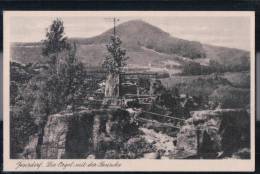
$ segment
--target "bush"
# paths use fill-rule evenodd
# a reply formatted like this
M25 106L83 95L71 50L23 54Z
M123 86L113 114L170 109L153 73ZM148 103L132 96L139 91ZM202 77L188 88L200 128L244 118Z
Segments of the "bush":
M30 116L29 111L30 113L30 108L24 104L22 104L18 107L12 107L10 113L10 128L11 126L10 133L10 141L13 142L9 145L11 145L10 149L11 153L10 157L13 158L17 158L18 154L23 152L24 147L27 145L30 136L37 132L37 128L35 124L34 123L34 119Z
M124 143L122 151L124 155L125 153L126 155L125 157L129 159L134 159L143 157L144 152L145 153L149 153L157 151L156 150L153 144L147 143L144 138L140 137L130 138L127 142Z

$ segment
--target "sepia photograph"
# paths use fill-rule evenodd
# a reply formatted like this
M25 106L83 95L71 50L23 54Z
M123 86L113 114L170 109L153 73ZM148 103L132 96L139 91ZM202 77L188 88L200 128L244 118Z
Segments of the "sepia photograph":
M4 11L4 138L8 140L4 145L4 169L16 171L48 170L81 171L99 170L128 171L197 171L206 169L212 164L214 170L250 171L254 170L255 146L254 138L255 104L254 12L192 12L114 11L66 11L61 12L17 11Z

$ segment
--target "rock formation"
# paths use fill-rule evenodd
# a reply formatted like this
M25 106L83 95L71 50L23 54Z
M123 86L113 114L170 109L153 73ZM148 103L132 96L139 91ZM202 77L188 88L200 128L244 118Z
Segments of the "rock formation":
M128 141L128 139L137 134L138 128L132 121L128 112L120 109L107 109L89 110L85 109L74 113L70 112L63 112L49 116L44 131L43 142L39 147L38 141L39 137L36 135L32 136L30 142L24 149L23 158L29 159L33 159L37 158L35 149L40 148L41 153L40 158L43 159L79 159L92 157L97 158L106 158L106 154L112 151L118 153L118 149L123 143Z
M86 156L92 147L91 142L92 144L92 140L93 120L94 116L93 112L86 110L80 112L74 113L61 113L49 116L48 121L45 127L44 132L43 142L41 150L41 158L45 159L76 158L82 158Z
M185 121L184 125L181 129L177 136L177 153L176 157L183 158L188 158L194 156L198 156L204 158L214 158L231 157L235 153L241 149L245 148L249 148L250 144L250 118L249 114L246 110L240 109L220 109L218 110L213 110L195 111L190 113L192 117Z

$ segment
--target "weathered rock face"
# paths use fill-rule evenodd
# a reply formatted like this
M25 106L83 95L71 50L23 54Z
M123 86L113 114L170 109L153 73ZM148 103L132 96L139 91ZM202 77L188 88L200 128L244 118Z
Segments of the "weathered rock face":
M93 120L94 116L92 112L86 110L74 114L70 113L61 113L49 116L48 121L45 127L44 132L43 143L41 149L41 159L52 159L69 158L73 159L74 158L83 158L88 155L89 150L92 148L92 140Z
M213 110L197 111L191 112L191 118L187 120L184 125L181 129L177 136L177 152L181 158L186 158L197 155L203 158L214 158L229 157L240 149L245 148L249 148L250 144L250 116L246 110L238 109L220 109L218 110Z
M127 141L128 139L137 134L138 130L138 129L137 125L133 122L132 121L130 116L128 112L124 110L118 109L114 109L116 110L110 110L110 112L100 113L95 116L93 136L94 152L96 156L96 158L100 159L109 158L119 158L120 150L122 147L123 143Z
M63 112L49 116L44 131L43 138L38 135L31 136L29 143L24 149L23 158L30 159L34 159L38 158L45 159L68 159L101 158L111 158L111 153L108 157L106 154L113 151L118 155L122 144L134 135L136 135L138 128L133 122L128 112L120 109L107 109L89 110L85 109L80 111L72 113L73 112ZM38 154L36 149L40 149L40 157ZM43 139L42 143L37 142L41 138Z
M105 97L118 97L119 95L119 83L120 85L119 81L120 77L119 79L119 74L115 74L109 73L111 74L108 74L105 85Z

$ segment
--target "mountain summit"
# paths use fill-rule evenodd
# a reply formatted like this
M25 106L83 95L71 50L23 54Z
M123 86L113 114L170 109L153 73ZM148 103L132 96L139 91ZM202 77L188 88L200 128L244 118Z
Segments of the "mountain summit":
M137 42L142 42L144 43L150 40L154 41L155 39L159 40L167 38L171 35L154 26L148 23L141 20L133 20L118 25L117 27L116 25L116 33L126 45L135 44L137 44ZM113 28L97 36L89 39L91 40L95 43L107 42L110 37L113 33Z
M205 53L200 42L188 41L170 36L170 34L161 30L161 29L141 20L132 20L121 24L116 27L116 35L118 35L122 41L125 48L135 50L141 47L145 47L153 50L159 52L169 54L175 54L186 57L192 58L201 58L205 57ZM83 44L103 44L108 42L110 37L113 33L113 28L98 36L86 39L77 39L78 43Z

